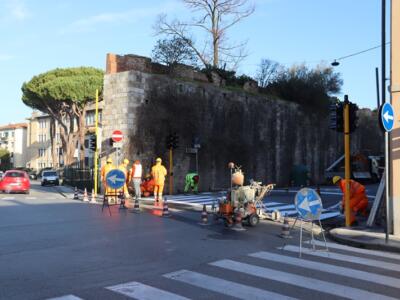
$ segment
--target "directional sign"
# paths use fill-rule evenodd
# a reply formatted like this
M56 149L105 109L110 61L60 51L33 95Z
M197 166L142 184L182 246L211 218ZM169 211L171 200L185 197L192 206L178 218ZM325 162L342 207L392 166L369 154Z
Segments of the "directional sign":
M301 217L306 220L319 220L321 213L323 207L322 206L321 198L315 190L308 188L303 188L299 191L298 191L295 197L295 205L296 209Z
M394 117L394 112L393 108L391 104L386 102L387 103L384 103L380 110L380 117L381 125L383 126L384 130L389 132L393 129L395 116Z
M109 171L106 176L106 185L113 189L118 189L122 187L125 183L126 180L124 172L118 169L114 169L110 171Z
M120 130L117 130L113 131L113 132L111 137L114 142L118 142L122 141L123 137L123 135L121 131Z

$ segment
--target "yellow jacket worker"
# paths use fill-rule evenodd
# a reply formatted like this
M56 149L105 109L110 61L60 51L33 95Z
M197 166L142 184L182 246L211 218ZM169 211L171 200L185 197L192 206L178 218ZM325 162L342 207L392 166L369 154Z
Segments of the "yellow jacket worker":
M155 201L157 201L162 200L163 188L164 188L165 176L167 175L167 171L165 167L160 163L162 162L161 158L157 158L156 160L156 164L152 167L151 174L153 178L155 186L154 187L154 197Z
M106 165L103 166L101 170L101 179L103 184L105 195L114 193L114 190L108 187L106 181L106 177L109 171L110 171L116 168L115 167L111 158L108 158L106 162Z
M129 166L129 161L128 159L124 159L123 163L119 165L118 169L122 171L124 173L125 177L125 182L123 188L122 188L125 198L129 198L128 186L127 185L129 175L129 171L128 164Z

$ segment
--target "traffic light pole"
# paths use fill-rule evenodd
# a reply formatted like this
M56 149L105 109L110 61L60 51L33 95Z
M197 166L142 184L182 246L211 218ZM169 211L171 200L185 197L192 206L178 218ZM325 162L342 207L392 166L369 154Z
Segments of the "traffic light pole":
M173 193L173 149L171 146L169 149L169 182L169 194L172 195Z
M350 216L350 172L351 174L350 165L350 133L349 110L349 103L347 95L345 95L343 115L344 123L344 133L345 167L345 222L346 227L351 227Z
M98 89L96 89L96 93L95 110L95 133L96 141L94 157L94 192L95 196L97 196L98 184L98 149L97 145L98 141L97 139L98 133L98 97Z

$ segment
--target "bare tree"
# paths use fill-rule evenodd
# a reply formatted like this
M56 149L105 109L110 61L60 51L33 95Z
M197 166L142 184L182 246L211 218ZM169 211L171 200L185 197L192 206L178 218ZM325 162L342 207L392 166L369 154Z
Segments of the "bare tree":
M256 76L256 80L258 81L258 85L261 87L267 87L269 83L273 82L276 78L281 68L280 64L274 61L267 59L262 59L258 68Z
M230 43L227 34L227 30L254 12L254 5L248 3L248 0L182 0L195 16L189 22L177 20L168 21L166 15L160 15L156 23L155 28L158 35L162 34L176 36L182 38L187 44L196 54L205 67L211 66L219 68L222 64L231 66L231 68L235 68L240 61L247 56L245 49L246 42L236 43ZM201 43L196 43L192 37L195 29L205 30L210 37Z

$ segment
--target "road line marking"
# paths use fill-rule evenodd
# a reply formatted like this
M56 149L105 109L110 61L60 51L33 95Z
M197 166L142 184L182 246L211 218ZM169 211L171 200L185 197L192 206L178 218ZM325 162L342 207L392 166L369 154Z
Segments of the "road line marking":
M3 198L1 199L3 200L15 200L15 197L5 197Z
M393 253L374 250L365 249L352 247L345 245L327 242L327 247L332 248L349 251L358 253L359 255L360 253L369 255L398 260L400 260L400 254ZM324 246L325 248L325 243L320 241L315 241L315 244L320 246Z
M284 203L278 202L265 202L264 205L268 207L271 206L280 205L284 205Z
M37 199L37 197L26 197L27 200L32 200Z
M399 272L400 270L400 265L376 260L359 257L330 252L310 251L312 249L306 248L302 248L306 251L303 251L304 254L336 260L363 265L384 269ZM283 250L298 253L299 251L299 246L286 245Z
M73 295L66 295L64 296L52 298L46 299L49 300L84 300L81 298L77 297Z
M293 205L285 205L276 207L268 208L266 209L269 211L274 210L278 210L291 209L295 208L295 205L291 204Z
M379 284L396 288L400 288L400 279L383 275L380 275L363 271L323 263L287 256L266 252L258 252L248 255L251 257L277 262L318 271L340 275L346 277L353 278Z
M189 300L189 298L183 297L179 295L143 284L139 282L129 282L126 283L108 287L106 289L110 290L117 293L133 298L140 300L164 299L167 300Z
M312 278L266 268L252 265L231 260L226 259L209 264L222 268L263 278L288 284L297 286L308 289L330 294L337 296L353 299L374 299L378 300L387 299L396 299L384 295L366 291L348 286L324 281Z
M241 299L296 299L284 295L241 284L214 277L199 273L186 270L179 270L181 271L174 272L167 274L162 275L167 278L179 281L202 288Z

